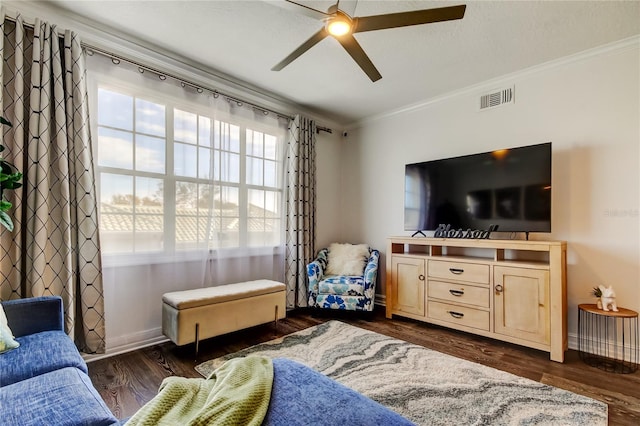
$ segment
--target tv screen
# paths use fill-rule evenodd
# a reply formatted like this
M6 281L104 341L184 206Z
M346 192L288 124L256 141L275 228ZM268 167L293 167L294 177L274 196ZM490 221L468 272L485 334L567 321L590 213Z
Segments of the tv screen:
M551 142L534 145L500 150L483 153L405 165L405 231L434 231L440 224L451 225L451 229L487 230L490 225L498 225L497 231L516 232L551 232Z

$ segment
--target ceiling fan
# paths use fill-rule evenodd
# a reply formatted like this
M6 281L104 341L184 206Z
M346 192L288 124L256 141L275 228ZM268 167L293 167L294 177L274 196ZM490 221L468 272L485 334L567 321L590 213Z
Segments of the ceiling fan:
M287 4L304 14L324 21L325 25L289 55L273 67L271 71L279 71L296 59L319 42L328 36L334 37L343 47L373 82L382 79L381 75L355 38L353 34L361 32L371 31L417 25L452 20L462 19L467 5L461 5L387 14L359 17L352 17L341 9L339 0L325 12L310 7L290 0L285 0Z

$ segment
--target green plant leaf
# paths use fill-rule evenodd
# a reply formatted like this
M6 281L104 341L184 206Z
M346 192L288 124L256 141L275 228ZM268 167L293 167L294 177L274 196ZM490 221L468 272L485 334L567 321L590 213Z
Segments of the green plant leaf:
M0 116L0 123L4 125L8 125L8 126L12 127L11 121L10 123L7 119L3 118L5 117Z
M8 231L12 232L14 228L14 226L11 217L6 213L2 211L0 211L0 225L4 226Z
M12 206L12 203L5 200L0 200L0 211L5 212L9 210Z

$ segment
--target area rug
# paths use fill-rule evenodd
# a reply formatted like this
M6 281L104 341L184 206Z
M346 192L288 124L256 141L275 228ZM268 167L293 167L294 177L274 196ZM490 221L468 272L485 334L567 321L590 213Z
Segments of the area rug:
M388 407L419 425L493 425L497 424L520 425L607 425L607 404L570 392L448 355L337 321L330 321L325 323L197 365L196 370L205 377L228 359L250 355L261 355L273 358L289 358L312 368Z

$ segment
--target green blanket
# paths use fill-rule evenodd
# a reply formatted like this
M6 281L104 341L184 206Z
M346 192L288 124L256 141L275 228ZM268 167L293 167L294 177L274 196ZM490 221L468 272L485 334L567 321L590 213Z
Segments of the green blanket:
M273 380L273 364L270 358L251 356L229 360L213 372L207 379L193 378L169 377L163 380L157 396L147 403L127 422L125 426L144 425L260 425L264 419L268 408Z

